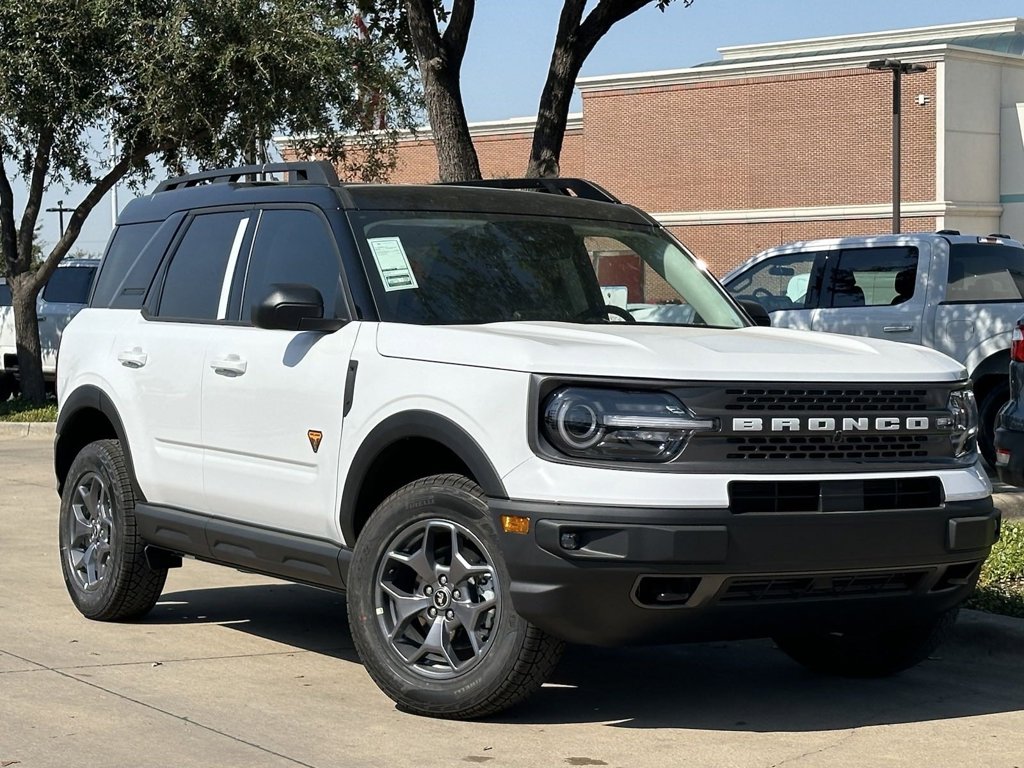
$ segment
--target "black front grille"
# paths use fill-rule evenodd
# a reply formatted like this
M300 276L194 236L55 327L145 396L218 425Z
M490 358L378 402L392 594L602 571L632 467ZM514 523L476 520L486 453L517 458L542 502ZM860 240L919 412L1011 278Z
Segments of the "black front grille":
M886 478L859 480L799 481L733 481L728 484L730 509L734 514L761 513L856 512L891 510L932 509L941 507L944 501L941 481L936 477L915 477L911 478Z
M718 599L721 603L753 603L774 601L778 602L871 596L883 594L899 595L913 592L929 574L927 570L913 571L875 572L753 578L742 578L730 580Z
M825 414L843 413L848 414L860 412L922 411L929 409L929 390L919 388L908 388L844 387L840 388L784 387L776 388L760 387L726 388L724 407L727 411L815 412Z
M725 383L688 383L668 388L697 418L714 420L717 429L695 433L682 453L669 466L680 471L747 472L753 474L870 471L906 469L937 469L969 463L974 457L955 458L948 428L950 391L963 385L958 383L837 383L736 381Z
M844 435L836 442L832 435L757 435L727 438L727 459L785 460L866 460L920 458L929 457L929 438L924 435Z

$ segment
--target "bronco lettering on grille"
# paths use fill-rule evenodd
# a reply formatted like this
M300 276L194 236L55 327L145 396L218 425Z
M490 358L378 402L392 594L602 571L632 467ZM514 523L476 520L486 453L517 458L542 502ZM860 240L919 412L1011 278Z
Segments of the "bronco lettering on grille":
M892 431L926 431L931 427L930 418L919 416L902 418L894 416L843 418L824 417L812 418L784 417L767 419L754 417L732 418L732 430L738 432L761 432L765 431L778 432L800 432L804 431L817 432L834 432L839 429L844 432L873 431L885 432Z

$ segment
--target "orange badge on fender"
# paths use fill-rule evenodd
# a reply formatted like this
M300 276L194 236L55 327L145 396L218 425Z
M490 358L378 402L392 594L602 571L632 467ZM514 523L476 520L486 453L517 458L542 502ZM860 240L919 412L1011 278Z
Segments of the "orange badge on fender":
M319 447L323 436L322 432L317 430L308 430L307 435L311 446L314 453L318 452Z

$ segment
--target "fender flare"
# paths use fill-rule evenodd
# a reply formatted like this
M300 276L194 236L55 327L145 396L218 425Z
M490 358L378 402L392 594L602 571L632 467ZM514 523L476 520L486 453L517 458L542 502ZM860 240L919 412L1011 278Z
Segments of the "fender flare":
M472 436L452 420L430 411L412 410L396 413L386 418L370 431L356 452L347 470L340 507L340 523L345 540L352 547L356 538L355 529L356 505L370 467L385 449L404 438L425 438L444 445L464 462L486 495L492 498L508 498L500 477L484 451Z
M93 385L84 385L75 389L65 400L60 409L55 428L54 455L54 467L59 493L63 491L64 479L61 469L63 456L61 452L62 435L66 437L66 430L77 414L86 409L95 410L103 414L110 423L121 446L137 502L145 502L146 498L138 485L134 469L130 445L120 415L108 395L98 387ZM64 469L69 469L73 456Z

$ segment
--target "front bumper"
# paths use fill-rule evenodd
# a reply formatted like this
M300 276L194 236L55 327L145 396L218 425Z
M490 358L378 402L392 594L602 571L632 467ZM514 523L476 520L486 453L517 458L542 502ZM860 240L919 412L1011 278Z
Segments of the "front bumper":
M499 533L510 577L512 602L518 614L550 634L572 642L607 645L762 636L815 629L835 630L899 618L934 615L957 605L973 591L981 564L998 537L1000 518L990 498L947 502L936 508L870 512L736 513L724 508L691 509L606 506L491 499L490 508L498 531L502 514L531 518L529 534Z

